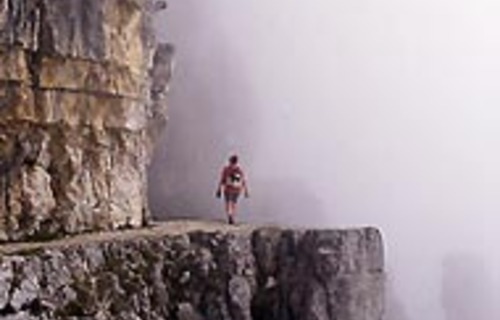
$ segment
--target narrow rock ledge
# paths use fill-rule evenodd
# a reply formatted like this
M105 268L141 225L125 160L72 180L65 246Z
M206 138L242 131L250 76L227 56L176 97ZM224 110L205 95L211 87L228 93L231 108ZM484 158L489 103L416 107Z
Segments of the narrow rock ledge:
M378 230L371 228L344 230L288 230L271 227L255 227L246 225L232 227L216 223L180 221L160 224L151 228L83 235L46 243L9 244L0 247L0 288L0 319L133 319L278 320L381 320L383 311L383 293L384 273L382 240Z

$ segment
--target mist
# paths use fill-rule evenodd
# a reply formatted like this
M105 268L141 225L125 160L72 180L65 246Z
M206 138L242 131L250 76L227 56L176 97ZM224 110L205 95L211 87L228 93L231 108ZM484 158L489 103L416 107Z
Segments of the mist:
M156 17L160 38L176 45L176 69L171 89L168 127L153 162L150 177L151 208L157 217L192 217L223 220L222 204L214 198L219 171L232 152L238 153L249 177L251 198L241 203L239 221L334 228L372 225L381 229L385 238L388 275L388 320L440 320L499 319L500 311L494 306L500 297L500 218L500 108L500 2L491 0L463 1L440 0L434 1L385 0L369 1L318 0L313 2L274 0L234 1L226 0L170 0L168 10Z

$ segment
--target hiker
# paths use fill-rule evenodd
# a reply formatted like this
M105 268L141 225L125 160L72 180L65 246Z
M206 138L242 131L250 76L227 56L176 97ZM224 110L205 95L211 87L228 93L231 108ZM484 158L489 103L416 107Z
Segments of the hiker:
M216 192L216 197L219 198L224 194L225 209L229 224L235 224L236 204L242 191L247 199L249 194L244 173L238 164L238 155L232 155L229 159L229 164L222 169L219 185Z

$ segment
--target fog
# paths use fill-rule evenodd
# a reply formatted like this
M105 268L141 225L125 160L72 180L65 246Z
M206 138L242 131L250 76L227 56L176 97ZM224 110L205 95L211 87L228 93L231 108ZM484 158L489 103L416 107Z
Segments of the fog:
M495 306L500 300L500 119L500 2L492 0L461 1L441 0L353 0L318 0L309 2L288 0L171 0L168 9L157 17L160 38L175 43L177 50L175 73L170 95L170 122L152 165L150 190L151 206L157 217L196 217L210 219L223 219L222 204L214 198L219 171L230 153L238 152L248 173L252 198L242 202L239 219L244 221L334 228L372 225L381 229L385 238L388 279L388 320L499 320L500 312Z

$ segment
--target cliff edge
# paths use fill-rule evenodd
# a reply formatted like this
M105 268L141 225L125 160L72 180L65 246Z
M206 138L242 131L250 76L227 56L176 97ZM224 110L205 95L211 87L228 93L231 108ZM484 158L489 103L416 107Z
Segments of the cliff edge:
M250 320L381 320L383 311L383 253L381 236L377 230L370 228L351 230L290 230L244 226L233 227L212 223L182 221L166 223L145 229L87 235L45 243L11 244L0 247L0 308L0 319L89 319Z

